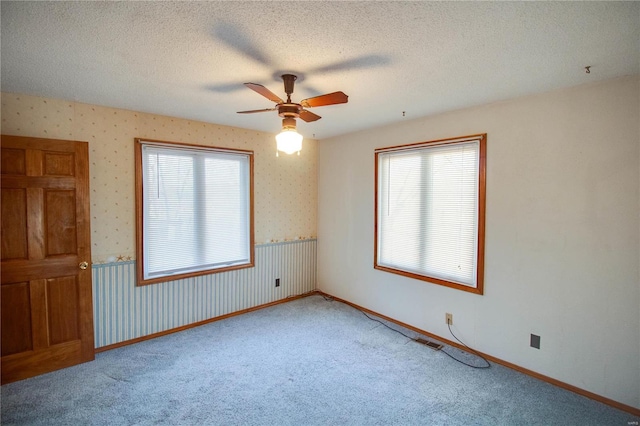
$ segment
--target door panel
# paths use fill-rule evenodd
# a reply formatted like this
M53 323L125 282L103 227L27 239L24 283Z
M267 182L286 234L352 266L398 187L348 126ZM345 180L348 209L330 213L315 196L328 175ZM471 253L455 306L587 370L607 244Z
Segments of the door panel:
M78 312L78 286L75 276L47 279L47 309L49 317L49 337L51 344L56 344L71 341L79 338L79 332L78 327L79 323Z
M2 336L1 365L2 383L6 383L94 359L93 324L91 294L91 270L78 267L83 262L90 262L89 195L88 150L87 143L81 142L7 136L3 135L1 140L2 176L2 255L0 292L2 311L0 315Z
M31 350L32 348L29 282L20 282L1 286L1 300L2 318L1 331L2 335L1 340L1 355L4 356Z
M25 151L21 149L13 149L7 148L2 150L1 163L1 173L11 175L26 175L26 168Z
M1 227L2 251L2 260L15 259L28 259L27 236L26 211L27 197L25 189L2 189L1 200L2 207L1 211L2 217Z
M77 238L75 209L76 203L75 191L69 190L46 190L44 194L44 207L45 225L44 236L46 240L47 256L76 253L76 242Z
M43 171L43 176L74 176L74 156L70 154L64 154L53 152L44 152Z

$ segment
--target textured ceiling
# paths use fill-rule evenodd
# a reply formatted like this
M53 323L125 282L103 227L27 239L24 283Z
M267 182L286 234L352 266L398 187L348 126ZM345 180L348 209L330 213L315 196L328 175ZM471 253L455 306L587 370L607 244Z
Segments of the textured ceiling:
M220 2L1 2L1 91L58 98L271 132L279 131L281 121L275 112L247 115L235 114L239 110L270 108L274 104L241 85L245 82L261 83L283 98L282 72L298 74L293 101L342 89L349 97L349 104L312 108L323 119L312 123L298 122L299 133L319 139L422 116L608 78L640 73L640 2ZM584 67L590 65L591 73L586 75Z

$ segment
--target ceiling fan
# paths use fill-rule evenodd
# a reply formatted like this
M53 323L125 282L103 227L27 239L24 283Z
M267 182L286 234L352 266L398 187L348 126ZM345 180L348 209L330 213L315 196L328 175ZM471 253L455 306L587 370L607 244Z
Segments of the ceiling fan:
M300 118L306 122L312 122L322 118L304 108L324 106L344 103L348 103L348 96L344 93L340 91L305 99L297 103L291 102L291 95L294 90L294 83L298 76L291 74L285 74L281 76L284 82L284 88L288 99L285 101L262 85L254 83L243 83L249 88L268 99L277 104L272 108L254 110L240 111L237 113L244 114L272 111L278 111L278 115L283 118L283 123L282 132L276 138L278 145L278 149L288 153L299 152L301 148L302 136L296 132L296 118ZM280 142L285 140L286 138L287 142Z

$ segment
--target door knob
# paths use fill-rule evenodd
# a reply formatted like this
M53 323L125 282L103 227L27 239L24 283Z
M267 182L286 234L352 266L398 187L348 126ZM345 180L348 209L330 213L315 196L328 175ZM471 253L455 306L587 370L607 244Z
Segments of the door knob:
M88 262L84 261L79 264L79 268L83 270L86 270L88 266Z

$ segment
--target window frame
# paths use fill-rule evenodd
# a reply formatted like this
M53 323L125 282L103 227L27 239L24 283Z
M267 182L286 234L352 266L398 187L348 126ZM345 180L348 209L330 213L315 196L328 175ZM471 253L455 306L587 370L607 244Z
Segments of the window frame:
M253 267L255 266L254 213L254 151L228 148L173 142L143 138L135 138L134 150L135 166L135 204L136 226L136 270L137 286L141 286L183 279L192 277L212 274ZM227 154L240 154L248 156L249 200L249 261L245 263L222 267L188 272L145 279L144 274L145 257L144 220L144 201L143 158L142 149L144 144L154 144L168 148L202 150Z
M374 269L396 274L480 295L484 294L485 221L486 197L486 145L487 133L451 138L380 148L375 149L374 162L375 166L374 197ZM478 166L478 195L477 228L476 273L476 286L473 287L451 281L414 272L379 264L378 254L379 238L378 228L379 224L379 204L380 200L379 185L379 154L407 150L414 150L421 147L428 148L459 143L469 142L477 140L479 145Z

